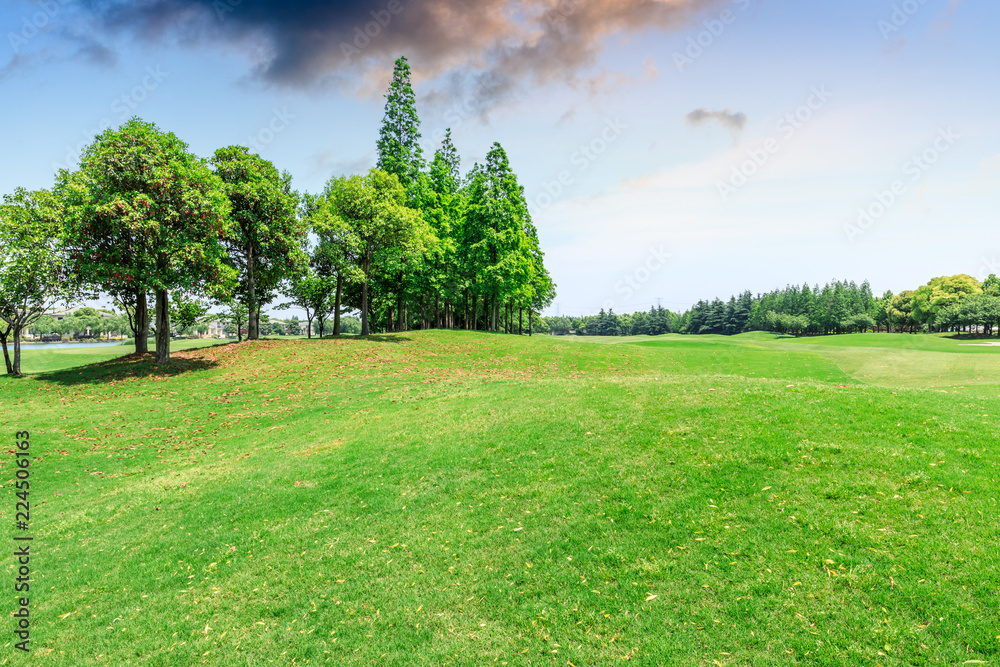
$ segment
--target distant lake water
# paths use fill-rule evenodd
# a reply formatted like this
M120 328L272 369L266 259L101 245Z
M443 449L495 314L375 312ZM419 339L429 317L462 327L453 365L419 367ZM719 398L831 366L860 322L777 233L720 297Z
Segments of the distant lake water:
M22 343L21 347L22 351L33 350L39 350L43 349L48 350L55 349L78 348L98 348L116 346L120 346L125 347L119 342L107 342L105 343ZM8 342L8 349L12 350L12 344Z

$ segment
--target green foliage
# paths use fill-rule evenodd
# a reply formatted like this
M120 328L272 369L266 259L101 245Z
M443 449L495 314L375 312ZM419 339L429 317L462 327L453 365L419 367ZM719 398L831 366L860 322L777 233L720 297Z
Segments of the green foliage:
M39 319L45 311L62 298L69 298L76 292L66 279L67 249L59 220L61 213L59 202L47 191L31 192L20 188L12 195L6 195L0 210L0 338L8 374L20 375L20 339L23 329ZM14 349L13 360L9 355L7 345L8 335L13 338Z
M982 284L982 289L984 293L993 296L1000 296L1000 279L994 274L990 274Z
M934 325L940 330L951 330L976 327L982 327L988 336L995 327L1000 331L1000 296L988 293L970 295L959 302L939 308L935 316Z
M374 277L374 267L391 274L394 267L407 260L419 258L431 241L433 234L420 212L405 206L406 193L396 176L375 168L365 176L355 176L333 179L327 184L326 192L332 216L342 221L355 239L359 254L362 294L360 306L364 335L369 334L368 317L368 287Z
M327 190L318 197L307 196L305 203L305 215L319 242L310 254L310 265L318 277L334 281L333 302L329 309L334 318L333 334L340 334L343 291L345 285L349 286L363 282L364 274L359 261L362 254L361 240L348 220L340 215L331 202L329 184ZM320 317L320 325L323 330L325 317Z
M208 305L196 298L191 298L185 297L181 292L174 292L171 297L170 315L171 321L177 331L183 332L197 324L209 311Z
M333 311L335 304L336 279L330 276L319 275L312 267L305 270L286 281L285 294L291 299L290 303L279 306L282 310L294 306L300 307L305 311L308 323L307 334L311 338L313 318L318 318L320 325L319 336L324 336L324 323L327 316Z
M348 334L361 334L361 321L359 318L351 316L346 316L341 319L341 333Z
M919 324L929 324L934 322L935 318L940 310L954 306L958 307L966 297L983 293L979 282L974 277L965 274L937 277L915 291L912 298L912 319Z
M891 298L886 308L887 317L891 329L895 329L904 330L908 328L912 331L915 323L913 315L913 301L914 291L910 290L906 290Z
M851 316L840 322L840 330L846 333L863 333L876 328L876 323L874 318L866 312L862 312Z
M931 325L940 330L967 329L991 335L995 327L1000 328L994 314L992 297L1000 297L1000 280L991 275L981 286L972 276L962 275L936 278L917 290L908 290L895 295L889 290L880 297L874 297L868 282L834 281L822 287L792 286L754 297L748 290L726 302L701 300L685 313L673 317L668 327L650 326L655 312L616 316L610 325L601 318L611 319L611 313L594 318L570 318L579 335L658 335L672 331L694 334L734 335L751 331L767 331L799 335L881 331L928 331Z
M485 300L490 330L497 331L500 305L537 308L536 296L542 295L541 301L551 300L554 290L541 262L541 255L523 191L510 167L506 153L499 143L494 143L487 156L486 166L473 168L468 187L468 203L463 227L462 250L464 262L474 295Z
M178 289L193 292L223 290L235 280L223 243L230 206L219 178L172 133L165 133L152 124L134 118L117 129L106 129L84 152L77 172L60 171L56 190L65 207L66 236L70 245L71 274L83 283L109 291L138 290L157 294L157 362L168 363L169 357L167 292Z
M768 311L765 315L765 322L768 329L773 332L798 335L806 331L809 327L810 323L808 318L803 315L796 316L785 313L777 313L773 311Z
M262 307L274 300L279 284L305 272L307 263L317 279L335 283L333 307L313 308L322 330L327 313L333 313L336 332L341 313L359 312L364 332L430 327L481 328L511 332L546 328L538 315L555 297L555 285L544 264L544 255L521 188L499 143L493 145L484 166L463 177L459 155L449 129L429 166L424 162L410 68L405 57L396 62L377 143L378 168L365 175L331 179L322 195L300 197L291 187L291 176L241 145L217 149L209 163L197 157L175 136L137 118L100 134L84 152L77 171L62 170L57 177L54 204L68 256L67 274L79 292L107 294L126 315L139 354L145 353L150 326L150 303L156 301L157 363L168 362L171 292L207 298L230 311L230 330L240 335L245 323L248 339L258 338ZM175 304L173 313L183 331L194 325ZM315 233L316 246L308 257L307 231ZM0 338L11 333L0 328Z
M220 303L224 309L219 316L219 320L223 325L223 331L229 336L235 336L239 342L242 342L243 334L243 330L247 324L248 320L248 309L243 301L233 298L228 298Z
M66 232L73 251L71 255L73 274L99 288L127 285L141 287L149 291L202 288L207 285L223 285L231 275L224 263L225 254L222 242L229 205L218 178L172 133L164 133L152 124L134 118L117 129L106 129L83 153L78 172L61 171L56 188L66 207Z
M392 82L386 94L386 102L384 115L377 145L377 168L395 176L407 192L414 186L424 165L420 144L419 119L416 112L415 95L411 83L411 71L406 57L401 57L395 62Z
M304 268L307 258L303 250L306 234L306 224L298 216L299 197L291 189L291 176L286 173L279 173L273 164L241 146L229 146L216 151L212 161L230 203L230 210L223 242L227 250L228 261L238 273L239 283L235 294L247 304L249 315L248 338L252 340L259 337L257 326L261 305L286 277Z
M567 335L570 333L572 326L569 318L559 316L543 318L547 331L548 331L555 335Z

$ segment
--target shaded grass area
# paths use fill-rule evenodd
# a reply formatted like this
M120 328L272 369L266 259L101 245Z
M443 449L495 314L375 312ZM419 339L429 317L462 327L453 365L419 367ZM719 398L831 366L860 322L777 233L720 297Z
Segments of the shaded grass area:
M84 347L74 348L44 349L43 345L22 347L22 371L25 375L72 369L76 369L83 374L89 374L88 370L79 370L80 367L96 364L131 355L134 351L134 344L88 348ZM171 342L171 351L175 352L228 343L214 339L185 339ZM150 350L155 350L155 343L151 341Z
M78 370L96 381L62 381L59 372L0 383L0 419L8 430L32 429L32 528L40 559L33 588L33 655L40 664L453 664L607 664L629 658L641 664L771 665L944 664L997 660L1000 544L997 523L997 405L995 396L871 385L812 347L795 350L787 340L656 341L622 345L451 332L413 332L397 337L252 342L180 353L176 372L147 372L133 359ZM9 490L14 466L9 458L0 465L0 478ZM913 373L898 361L901 385ZM0 512L10 522L14 496Z

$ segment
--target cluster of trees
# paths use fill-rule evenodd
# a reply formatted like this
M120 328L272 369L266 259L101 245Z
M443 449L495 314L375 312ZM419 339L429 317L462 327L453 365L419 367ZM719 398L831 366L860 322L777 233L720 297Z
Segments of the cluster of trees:
M727 300L700 301L682 315L659 309L628 315L601 312L598 316L578 318L570 317L545 318L551 333L561 334L573 332L579 335L657 335L662 333L711 334L731 335L752 331L766 331L799 335L818 335L874 331L879 332L956 331L982 332L991 336L995 328L1000 334L1000 279L991 274L983 283L966 274L934 278L921 288L894 294L890 290L879 296L874 295L868 282L832 281L824 286L794 285L755 296L746 291Z
M749 331L770 331L795 334L827 334L855 332L875 325L867 317L873 317L876 301L868 282L840 281L835 280L821 287L804 284L800 287L794 285L755 296L746 291L726 302L716 299L711 302L699 301L685 316L684 332L700 334L737 334Z
M80 338L88 335L95 338L106 338L127 335L130 330L127 318L105 310L99 310L89 307L85 307L76 310L71 314L65 316L60 319L47 315L42 316L23 331L34 336L57 335L64 337L68 336Z
M661 307L651 308L649 312L639 312L632 314L619 315L611 311L606 312L602 309L598 316L566 317L558 316L545 318L545 325L552 334L565 335L572 332L578 335L603 336L658 335L680 331L681 326L681 316Z
M260 336L279 336L300 335L306 325L305 321L294 315L287 319L272 318L266 314L262 314L260 319L259 332ZM223 333L228 337L242 341L244 335L246 320L240 322L230 317L218 317ZM361 322L359 318L350 315L340 318L340 334L360 334L361 328ZM197 332L202 332L200 327L205 325L199 325L192 328Z
M334 335L342 332L342 313L359 311L361 334L443 326L517 332L554 298L554 291L520 185L499 142L494 144L483 165L476 164L464 177L449 132L429 165L423 158L409 64L404 57L396 61L377 147L378 165L366 174L331 179L318 196L294 192L290 176L244 146L224 146L207 161L191 153L179 138L137 118L102 133L84 150L77 170L59 170L52 190L17 190L0 206L0 339L10 373L19 374L21 334L56 303L109 295L124 313L138 353L147 353L149 331L155 331L156 363L169 362L171 319L183 330L199 323L211 305L223 309L219 316L252 340L261 336L262 308L284 293L290 306L301 307L323 336L330 318ZM6 345L13 338L13 362Z
M344 305L360 313L362 333L420 328L459 328L520 333L527 322L529 335L534 314L550 304L556 289L545 267L536 229L529 213L523 190L500 143L494 143L483 165L477 163L463 177L458 154L449 129L429 165L423 156L415 100L406 58L396 60L377 146L377 168L366 175L331 179L321 194L305 197L305 215L317 237L308 271L301 273L289 292L291 303L305 309L310 322L315 318L322 333L330 316L334 333L339 333L339 317Z

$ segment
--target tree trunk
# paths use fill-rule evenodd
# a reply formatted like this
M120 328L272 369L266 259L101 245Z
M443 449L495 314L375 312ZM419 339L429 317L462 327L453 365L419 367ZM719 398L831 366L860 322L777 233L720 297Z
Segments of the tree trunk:
M405 314L404 311L402 289L397 294L397 301L396 312L398 323L397 330L402 332L406 330Z
M479 294L474 295L472 300L471 319L471 330L478 330L478 308Z
M394 313L393 306L389 305L387 308L387 324L386 331L391 333L395 331L394 322Z
M0 331L0 344L2 344L4 358L8 375L13 375L14 373L8 349L8 336L11 330L10 325L4 331Z
M363 262L364 281L362 285L362 301L361 305L362 315L362 328L361 335L370 335L369 327L368 306L368 284L371 256L371 250L366 250L365 256Z
M333 331L333 335L340 335L340 314L342 290L342 275L340 271L338 271L337 278L335 298L335 305Z
M518 315L519 313L518 328L518 336L523 335L523 307L519 308Z
M169 297L168 291L162 289L156 291L156 364L161 365L168 364L170 352Z
M308 309L306 310L307 322L307 339L311 339L312 327L312 321L314 316L310 316Z
M248 293L248 327L247 340L257 340L259 337L259 319L255 280L254 265L254 259L252 245L249 245L247 255L247 271Z
M15 323L12 327L12 333L14 352L12 366L12 375L19 376L21 375L20 362L20 355L21 351L20 342L22 328Z
M529 317L529 324L528 328L529 332L529 337L533 336L532 335L532 309L530 308L528 309Z
M440 295L435 291L434 312L434 328L442 328L441 316L440 307Z
M147 297L146 293L144 289L139 289L136 294L135 321L135 353L141 355L148 354L149 317Z

